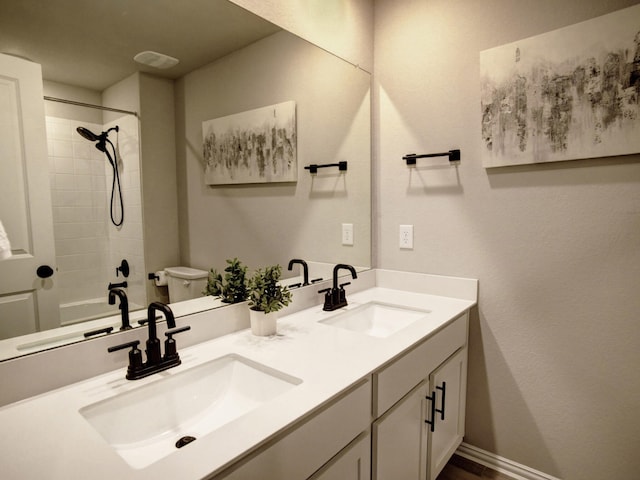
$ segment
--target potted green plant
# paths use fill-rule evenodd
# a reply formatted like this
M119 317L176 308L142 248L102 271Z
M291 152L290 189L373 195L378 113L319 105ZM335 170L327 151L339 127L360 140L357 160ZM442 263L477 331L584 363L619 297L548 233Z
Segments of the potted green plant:
M224 277L214 269L210 270L208 277L207 287L203 292L204 295L220 296L225 303L236 303L244 301L248 298L248 289L247 268L236 258L226 260L227 266L224 271Z
M207 284L204 291L202 293L203 295L218 296L222 296L223 292L223 282L222 275L216 271L218 270L211 268L208 274Z
M292 295L288 288L280 284L281 268L280 264L257 270L249 281L249 302L252 334L263 336L272 335L276 333L276 327L277 315L279 311L290 303Z
M222 301L228 303L236 303L244 301L248 298L248 281L246 277L247 271L247 267L242 264L236 257L232 259L227 259L227 266L224 271L225 271L224 280L222 290Z

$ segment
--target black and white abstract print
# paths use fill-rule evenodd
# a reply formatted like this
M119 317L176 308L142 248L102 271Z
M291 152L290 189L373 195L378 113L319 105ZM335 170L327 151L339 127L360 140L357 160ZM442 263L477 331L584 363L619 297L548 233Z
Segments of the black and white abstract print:
M297 182L297 154L296 105L294 101L290 101L235 114L203 122L203 153L205 164L205 184L212 185L281 182Z
M481 82L481 126L483 145L483 165L489 167L568 160L640 153L640 4L604 16L510 44L480 52Z

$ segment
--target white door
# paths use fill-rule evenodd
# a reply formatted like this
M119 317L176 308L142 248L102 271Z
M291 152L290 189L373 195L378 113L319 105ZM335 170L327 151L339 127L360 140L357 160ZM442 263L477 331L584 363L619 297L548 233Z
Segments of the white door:
M46 138L42 77L40 65L0 53L0 219L9 238L13 255L10 259L0 261L0 339L47 329L59 326L59 310L55 279L55 255ZM41 279L37 273L40 266L48 266L54 271L53 275ZM39 274L45 277L48 272L42 267Z

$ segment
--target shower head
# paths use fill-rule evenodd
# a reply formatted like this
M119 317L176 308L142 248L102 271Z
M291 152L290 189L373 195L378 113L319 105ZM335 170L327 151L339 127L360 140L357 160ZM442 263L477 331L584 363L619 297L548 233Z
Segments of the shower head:
M117 126L110 128L106 131L103 131L99 136L87 128L81 126L76 129L78 133L84 138L88 140L93 142L97 142L95 145L96 149L106 154L109 161L112 166L115 164L111 156L107 150L106 145L108 142L114 150L114 156L115 154L115 148L112 142L108 139L108 135L112 130L119 131L119 126L115 125Z
M103 132L101 135L97 135L88 129L84 127L77 127L77 132L84 138L90 141L99 141L103 140L106 135L107 134Z
M107 139L109 133L113 130L117 132L119 131L119 126L116 125L115 127L112 127L98 135L94 133L90 130L85 127L80 126L76 129L79 134L84 138L90 141L94 141L103 142Z
M97 142L95 146L98 150L106 153L106 142L112 143L107 138L110 131L114 130L117 132L119 131L119 127L117 126L110 128L98 135L93 132L85 127L80 126L76 129L79 134L84 138L88 140L93 142Z

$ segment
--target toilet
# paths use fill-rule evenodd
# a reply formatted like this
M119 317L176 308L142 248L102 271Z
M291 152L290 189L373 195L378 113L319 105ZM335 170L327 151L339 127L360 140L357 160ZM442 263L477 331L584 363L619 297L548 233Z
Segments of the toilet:
M178 266L176 267L169 267L165 268L167 279L169 298L170 303L173 303L196 298L201 297L207 283L208 272L203 270L188 267Z

